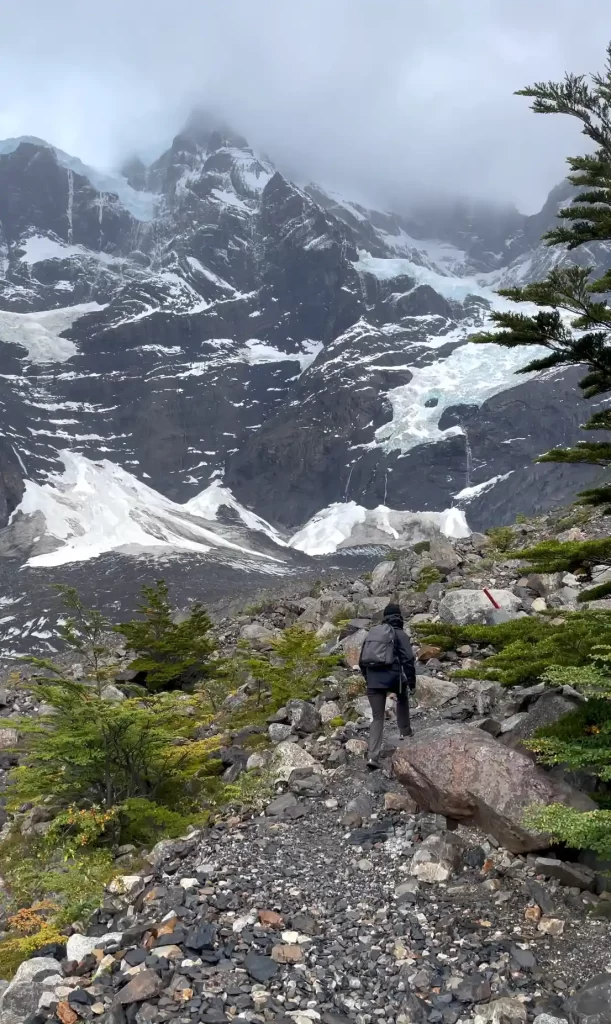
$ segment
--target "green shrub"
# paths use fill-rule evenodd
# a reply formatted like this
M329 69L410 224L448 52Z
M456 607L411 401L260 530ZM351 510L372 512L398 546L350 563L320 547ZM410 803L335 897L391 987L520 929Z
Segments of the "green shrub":
M10 932L6 940L0 943L0 977L11 978L20 963L48 943L66 941L62 931L74 921L86 922L90 915L103 901L105 887L117 872L110 851L86 850L69 859L59 851L50 850L45 839L27 840L13 833L0 847L0 870L10 898L9 911L13 916L9 921ZM43 914L38 913L38 907L47 907ZM28 934L23 933L25 921Z
M563 843L570 848L591 850L603 858L611 858L611 810L595 810L587 812L581 812L561 804L553 804L546 807L532 808L527 815L526 823L536 830L550 834L554 841Z
M12 722L24 735L24 754L21 765L10 773L12 807L28 800L38 804L49 797L57 805L94 806L109 810L134 797L144 797L173 808L182 805L190 792L194 793L191 783L203 756L201 745L187 742L198 722L197 698L165 693L129 699L119 703L106 701L87 685L64 679L57 668L57 675L34 687L36 696L49 707L49 712L35 719ZM204 706L198 720L206 719Z
M578 668L552 667L546 675L547 681L559 685L569 681L588 696L587 702L551 725L541 728L527 745L536 753L540 761L548 765L560 765L569 770L584 770L606 783L611 782L611 646L599 646L594 649L587 664ZM611 811L605 809L582 813L558 804L545 808L534 809L530 816L535 827L548 832L571 848L590 849L604 857L611 857Z
M430 551L430 541L424 540L413 545L411 550L417 554L421 554Z
M602 609L563 614L563 622L554 625L550 618L523 618L492 626L474 625L456 626L439 623L424 623L416 626L415 631L421 642L438 646L445 650L455 649L462 644L493 645L497 652L481 662L480 666L457 672L454 676L495 680L509 686L535 683L553 666L585 666L596 645L611 645L611 613Z
M593 566L611 561L611 536L595 540L581 541L570 541L546 540L532 547L512 552L512 558L528 561L530 571L545 573L576 571L584 572L588 578Z
M297 625L287 629L277 638L271 641L272 653L250 652L243 656L245 664L257 683L259 702L266 696L266 714L281 707L290 699L307 699L314 695L324 679L340 661L340 656L322 653L324 644L313 632L306 631Z
M331 729L335 729L340 728L345 725L345 720L343 716L339 715L331 719L328 724Z
M30 958L39 950L51 943L65 942L66 938L54 924L45 924L32 935L14 935L0 942L0 976L7 981L12 978L23 961Z
M198 603L193 604L188 614L177 622L170 604L167 585L161 579L155 586L143 587L141 602L138 609L141 617L114 627L124 638L126 645L136 656L129 666L132 671L146 673L146 685L151 691L199 684L205 690L206 682L218 667L210 660L216 646L211 632L212 624L203 607ZM213 689L209 695L212 705L217 706Z
M498 552L506 552L511 548L515 540L515 535L512 527L508 526L491 527L485 532Z
M437 568L431 565L432 566L424 566L419 573L415 588L416 592L425 592L430 585L441 581L443 577Z

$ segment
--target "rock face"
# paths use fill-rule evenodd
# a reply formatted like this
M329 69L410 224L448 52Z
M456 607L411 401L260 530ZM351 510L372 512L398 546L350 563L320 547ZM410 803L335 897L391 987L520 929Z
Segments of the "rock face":
M393 759L394 772L420 807L457 820L471 820L493 836L513 853L546 848L550 844L548 838L530 831L524 824L525 813L531 805L559 802L583 810L595 809L589 798L568 786L556 781L535 766L531 760L520 752L506 748L486 732L465 725L445 724L423 730L398 748Z
M481 393L461 349L469 333L480 328L492 296L473 282L477 272L498 271L500 284L543 274L550 255L535 237L554 222L555 202L533 219L499 210L477 226L441 208L411 219L364 209L315 187L298 188L227 126L201 128L191 119L156 163L111 181L38 140L26 139L0 144L0 349L4 374L0 387L6 440L0 438L0 528L21 501L24 477L39 482L73 441L88 459L109 458L175 500L187 501L221 472L239 499L268 518L293 528L330 503L357 501L366 506L443 510L464 487L468 464L464 436L487 477L514 473L501 497L508 517L579 487L584 477L531 465L534 453L577 438L583 411L571 371L561 380L516 382L510 369L497 394ZM466 276L464 288L449 287L447 257L432 253L430 238L450 243L454 273ZM432 555L444 573L454 568L448 549ZM418 407L420 428L414 432L401 409ZM449 338L432 363L431 338ZM435 397L447 368L453 389ZM603 250L589 254L605 270L610 260ZM410 389L413 370L421 376L417 388ZM531 486L518 498L520 478ZM476 498L472 519L483 519Z

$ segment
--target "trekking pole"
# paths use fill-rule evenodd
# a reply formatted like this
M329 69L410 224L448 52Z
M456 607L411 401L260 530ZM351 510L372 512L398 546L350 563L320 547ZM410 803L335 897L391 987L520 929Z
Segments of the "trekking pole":
M501 624L512 620L515 616L502 609L488 588L483 588L483 592L493 607L493 610L490 616L490 623L494 625Z

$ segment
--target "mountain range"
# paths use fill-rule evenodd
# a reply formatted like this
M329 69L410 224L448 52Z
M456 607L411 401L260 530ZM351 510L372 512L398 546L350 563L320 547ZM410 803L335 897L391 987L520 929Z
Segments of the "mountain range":
M540 214L526 217L513 208L456 200L421 203L400 213L371 210L321 186L290 181L236 133L196 113L162 156L149 166L134 158L115 176L101 173L37 138L0 141L0 559L15 567L65 548L54 564L77 560L75 540L105 521L108 535L78 557L93 557L129 544L131 535L107 525L118 515L104 481L122 479L123 494L143 486L160 500L146 498L143 506L165 507L209 507L211 493L232 528L253 530L253 518L266 524L265 544L287 545L307 522L363 522L366 508L435 513L458 508L473 528L512 521L517 512L533 513L567 499L594 474L592 469L532 464L537 454L577 439L588 409L576 390L578 371L523 377L515 372L526 362L524 353L468 342L485 323L490 310L508 306L495 289L540 278L566 254L539 242L572 192L566 182L554 189ZM603 270L611 265L611 248L600 244L577 256ZM90 521L70 503L76 492L95 495L99 515ZM161 529L151 510L145 532L152 536ZM133 505L127 518L140 521Z

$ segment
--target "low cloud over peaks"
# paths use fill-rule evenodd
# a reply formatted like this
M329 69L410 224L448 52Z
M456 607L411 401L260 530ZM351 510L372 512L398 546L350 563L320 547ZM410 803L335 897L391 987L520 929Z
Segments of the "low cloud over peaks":
M116 166L134 151L152 158L169 142L195 105L214 111L295 178L318 181L375 205L404 205L423 192L467 195L517 204L528 213L540 207L549 189L565 174L565 157L584 148L577 123L561 118L540 118L529 112L528 101L512 93L533 81L601 70L611 29L611 8L607 0L583 0L578 20L570 0L512 0L472 0L466 5L433 0L260 0L109 0L101 7L69 0L8 0L0 15L0 137L35 134L101 168Z

